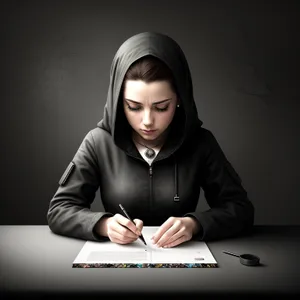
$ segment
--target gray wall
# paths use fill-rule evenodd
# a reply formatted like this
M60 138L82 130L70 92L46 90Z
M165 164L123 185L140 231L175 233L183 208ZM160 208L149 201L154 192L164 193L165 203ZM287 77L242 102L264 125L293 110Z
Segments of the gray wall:
M255 224L271 224L300 225L300 219L298 213L300 194L297 184L300 147L299 134L299 34L296 24L299 14L297 1L127 1L7 1L1 3L1 67L2 71L1 90L1 179L0 224L46 224L46 214L50 200L57 188L59 179L86 134L101 119L108 89L110 64L117 49L125 39L138 32L152 30L168 34L178 41L187 56L193 77L195 97L200 117L206 128L212 130L226 154L242 178L244 186L256 208ZM92 209L97 210L102 208L98 194ZM199 209L206 209L205 200L202 195Z

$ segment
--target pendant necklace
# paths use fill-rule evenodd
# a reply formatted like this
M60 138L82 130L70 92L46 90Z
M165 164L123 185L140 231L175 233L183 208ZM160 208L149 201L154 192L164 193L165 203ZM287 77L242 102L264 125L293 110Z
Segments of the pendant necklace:
M140 145L145 147L146 148L147 148L144 153L145 155L148 159L152 159L155 155L155 153L154 149L151 148L141 143L140 143L135 140L134 141ZM156 145L153 148L157 147L160 143Z

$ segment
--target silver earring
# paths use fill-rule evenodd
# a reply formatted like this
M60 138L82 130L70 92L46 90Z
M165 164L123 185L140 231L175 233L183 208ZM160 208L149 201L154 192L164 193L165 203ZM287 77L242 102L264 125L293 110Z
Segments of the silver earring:
M177 106L178 107L180 107L179 103Z

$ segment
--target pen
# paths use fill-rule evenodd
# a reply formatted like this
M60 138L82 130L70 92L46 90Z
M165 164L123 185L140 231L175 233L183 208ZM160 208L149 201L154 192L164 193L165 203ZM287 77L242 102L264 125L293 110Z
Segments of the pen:
M119 206L125 215L129 220L135 224L124 208L120 203ZM143 242L146 246L147 245L144 238L142 234L140 234L142 235L138 237L143 241Z

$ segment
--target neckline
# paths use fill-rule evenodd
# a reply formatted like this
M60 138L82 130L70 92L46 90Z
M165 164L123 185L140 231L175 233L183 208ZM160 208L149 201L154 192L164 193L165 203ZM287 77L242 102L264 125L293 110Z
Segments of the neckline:
M140 142L138 139L137 134L134 134L133 132L132 137L133 142L137 147L137 144L147 149L155 149L160 150L163 146L166 140L161 141L155 145L153 146L146 145L144 142Z

